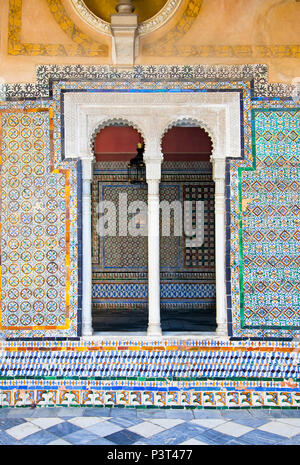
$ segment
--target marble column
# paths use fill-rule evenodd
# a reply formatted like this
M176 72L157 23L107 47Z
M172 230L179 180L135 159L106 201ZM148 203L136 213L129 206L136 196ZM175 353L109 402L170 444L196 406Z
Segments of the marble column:
M161 336L162 333L160 319L160 228L159 191L159 187L161 176L161 163L162 159L155 159L157 160L146 161L146 177L148 185L148 323L147 336Z
M215 157L212 161L213 165L213 178L215 182L215 259L216 281L216 316L217 328L216 332L218 336L226 336L227 334L226 294L225 289L225 239L226 235L225 224L225 158L219 158Z
M90 336L93 334L92 323L92 256L91 252L92 248L91 239L91 193L92 171L92 159L82 159L82 274L83 278L82 301L82 336Z

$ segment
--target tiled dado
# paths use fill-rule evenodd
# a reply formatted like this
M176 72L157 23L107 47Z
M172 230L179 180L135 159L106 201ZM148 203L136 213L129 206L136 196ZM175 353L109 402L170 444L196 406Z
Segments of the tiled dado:
M91 340L89 341L75 341L3 342L2 347L0 365L0 407L14 406L19 407L34 406L103 406L146 407L179 407L183 408L212 407L222 408L237 407L298 407L300 403L299 380L299 348L297 343L288 342L212 341L186 341L182 340L146 341L129 340L121 342L116 340Z
M29 407L33 405L40 407L62 406L71 407L99 407L110 406L125 407L193 408L273 408L277 407L284 408L296 408L300 406L300 392L277 391L273 390L261 391L249 390L245 387L243 391L221 389L211 390L205 387L202 391L196 389L183 391L173 390L162 391L154 390L138 390L134 387L130 390L122 387L117 390L108 386L106 390L87 387L80 388L74 387L66 388L62 386L57 389L49 387L36 389L10 389L1 391L0 396L1 408L10 407Z

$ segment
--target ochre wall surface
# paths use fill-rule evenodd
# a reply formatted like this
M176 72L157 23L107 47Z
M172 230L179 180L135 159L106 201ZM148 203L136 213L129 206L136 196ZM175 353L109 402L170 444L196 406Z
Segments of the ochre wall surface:
M156 31L141 37L139 54L136 64L196 64L200 63L213 64L230 64L263 63L269 65L269 78L271 82L290 82L299 75L299 61L300 49L299 42L300 2L292 0L182 0L181 4L170 20ZM7 82L33 82L35 78L36 64L111 64L111 36L98 32L79 16L72 5L72 0L1 0L0 6L1 49L0 62L0 77Z

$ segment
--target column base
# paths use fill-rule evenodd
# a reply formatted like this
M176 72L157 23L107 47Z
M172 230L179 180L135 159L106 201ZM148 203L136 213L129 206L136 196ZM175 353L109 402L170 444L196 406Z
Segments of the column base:
M221 336L226 337L227 335L227 324L225 323L220 323L218 324L217 325L216 334L217 336Z
M152 336L157 337L162 336L162 332L161 328L159 324L152 324L148 326L147 331L147 336Z
M82 330L82 336L92 336L93 334L93 328L89 326L85 327L83 327Z

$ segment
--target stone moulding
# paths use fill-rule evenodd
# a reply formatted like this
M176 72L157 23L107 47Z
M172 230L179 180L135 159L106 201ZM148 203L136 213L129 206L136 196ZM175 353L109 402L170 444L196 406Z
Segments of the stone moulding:
M0 83L0 101L11 100L45 98L51 96L52 86L53 80L58 80L65 81L76 80L113 81L117 80L136 81L191 81L193 82L218 81L226 82L231 81L252 81L252 98L290 98L294 95L296 86L280 83L268 83L268 66L261 64L246 64L244 65L187 65L183 66L177 65L138 65L133 67L131 71L125 71L121 72L108 65L101 66L89 65L38 65L36 71L36 83Z
M138 28L138 34L141 36L153 32L165 24L175 13L182 2L182 0L168 0L161 10L157 14L151 18L141 23ZM111 36L111 30L110 23L96 16L86 5L83 0L71 0L71 3L74 9L87 24L97 30L96 31L106 35Z
M149 93L116 91L112 92L102 92L74 91L64 93L63 120L65 158L70 159L81 159L83 164L84 181L88 185L92 179L93 144L96 132L113 121L129 121L130 125L136 127L143 136L145 144L144 160L145 160L148 179L160 179L160 164L163 157L161 149L161 137L169 127L181 121L191 121L204 128L211 138L213 145L211 160L213 165L213 178L215 182L216 260L216 288L217 336L224 336L227 331L225 295L225 206L224 191L226 158L239 158L242 154L240 121L241 117L240 95L238 91L227 92L220 89L218 92L209 91L203 92L153 92ZM90 235L90 227L87 227L90 216L91 202L90 195L84 194L86 208L83 212L83 233L83 247L87 249L83 256L83 311L82 315L83 335L88 336L92 334L91 300L90 295L91 267L88 258ZM149 309L151 303L149 297Z
M95 29L99 32L103 34L111 36L111 31L110 24L107 22L96 16L87 6L83 1L84 0L71 0L71 3L73 7L77 13L87 24Z
M111 121L122 119L129 121L131 126L138 128L139 132L143 134L145 141L145 156L148 152L151 155L161 152L161 137L168 128L183 119L191 119L206 130L212 139L215 157L241 157L240 126L240 104L238 91L229 93L224 92L188 93L153 93L149 94L116 92L110 93L101 92L97 93L81 92L66 93L64 97L65 156L67 158L80 158L93 157L93 142L95 134L105 125L109 125ZM170 118L170 109L173 116Z

